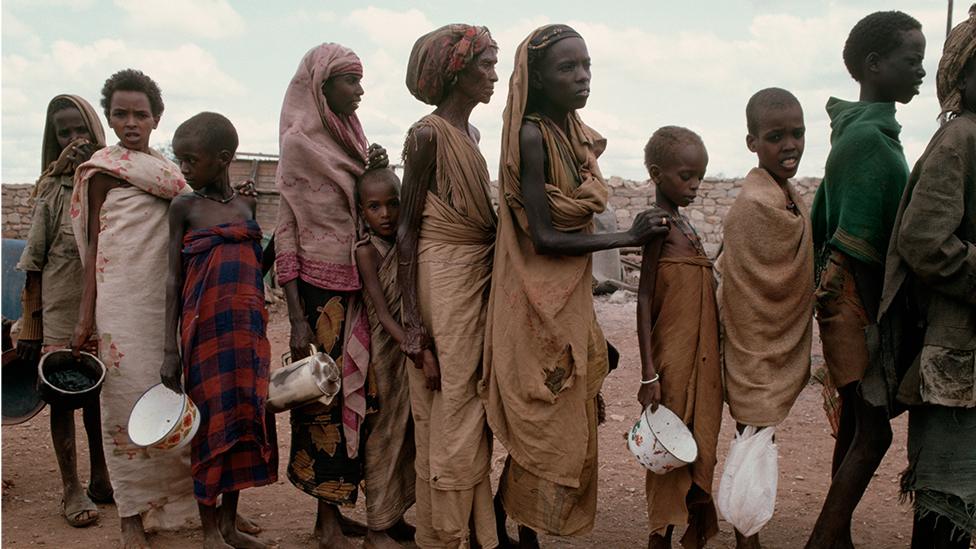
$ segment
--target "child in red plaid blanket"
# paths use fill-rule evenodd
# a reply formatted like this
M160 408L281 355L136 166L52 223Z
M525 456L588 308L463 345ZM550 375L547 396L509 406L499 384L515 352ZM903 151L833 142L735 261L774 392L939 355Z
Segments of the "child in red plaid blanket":
M173 149L183 174L194 193L175 197L169 210L170 246L166 315L167 331L166 352L160 375L165 386L182 393L181 372L185 381L185 390L200 411L201 427L191 443L191 469L207 548L261 548L269 545L236 529L235 520L240 489L274 483L277 479L277 452L273 416L267 416L265 407L268 391L270 347L265 333L267 317L264 301L260 243L262 235L255 218L256 199L238 195L229 184L228 167L239 143L235 129L228 119L216 113L201 113L184 122L174 134ZM223 503L218 511L217 498L222 495Z

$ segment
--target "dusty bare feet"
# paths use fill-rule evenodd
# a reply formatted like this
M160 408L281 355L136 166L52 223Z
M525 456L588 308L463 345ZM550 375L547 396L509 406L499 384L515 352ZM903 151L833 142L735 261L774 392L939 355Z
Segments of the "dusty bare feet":
M364 549L402 549L403 545L394 540L390 535L388 530L386 531L379 531L369 530L366 535L363 546Z
M223 540L226 544L235 549L269 549L277 545L266 543L259 539L249 534L240 531L235 524L232 528L222 524L220 531Z
M238 513L236 517L236 528L241 532L252 535L256 535L262 532L262 528L254 521Z
M319 549L357 549L357 545L348 537L345 536L340 529L325 528L322 535L319 538Z
M205 549L234 549L231 545L227 544L220 534L216 532L212 535L204 534L203 547Z
M122 549L152 549L147 539L143 525L142 519L140 515L136 515L129 517L122 517L120 522Z

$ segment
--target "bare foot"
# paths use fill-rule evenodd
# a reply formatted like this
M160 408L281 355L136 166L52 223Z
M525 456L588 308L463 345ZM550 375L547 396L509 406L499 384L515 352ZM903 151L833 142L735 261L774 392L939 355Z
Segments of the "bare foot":
M122 549L151 549L144 530L141 515L135 515L130 517L122 517L120 522Z
M338 521L343 535L354 537L362 537L366 535L368 531L368 529L366 525L360 522L345 516L340 513Z
M364 549L402 549L403 546L392 538L387 531L379 531L369 530L366 535L363 546Z
M319 537L319 549L357 549L356 545L350 538L345 536L341 530L334 530L334 531L322 533L324 534Z
M236 528L241 532L252 535L256 535L262 532L262 528L254 521L238 513L236 517Z
M233 549L233 546L226 543L222 536L215 533L214 535L210 536L205 535L203 542L203 549Z

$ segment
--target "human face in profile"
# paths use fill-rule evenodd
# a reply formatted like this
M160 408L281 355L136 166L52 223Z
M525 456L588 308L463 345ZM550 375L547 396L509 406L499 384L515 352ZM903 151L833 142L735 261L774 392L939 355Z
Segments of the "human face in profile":
M333 76L327 79L323 85L322 90L327 102L329 109L338 114L351 115L357 110L364 92L362 85L362 75L348 73Z
M494 85L499 80L496 72L497 58L497 48L488 47L468 64L463 70L458 73L455 87L463 94L483 104L489 103L494 91Z
M869 68L875 73L878 87L889 101L907 104L917 95L926 73L922 65L924 58L926 41L921 31L916 29L901 32L901 43L899 47L885 55L877 58Z
M172 141L173 152L181 171L188 185L195 190L200 191L219 182L224 171L233 155L227 151L213 151L204 145L202 140L199 136L188 135L184 136L178 136Z

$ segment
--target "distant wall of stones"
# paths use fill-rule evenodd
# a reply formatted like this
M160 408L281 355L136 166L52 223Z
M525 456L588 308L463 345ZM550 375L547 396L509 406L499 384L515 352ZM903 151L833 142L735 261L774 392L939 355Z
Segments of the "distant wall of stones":
M2 184L2 197L0 197L0 205L2 205L2 238L26 239L30 226L33 204L30 197L34 184L25 183L23 184Z
M721 241L723 219L738 193L741 185L741 179L707 179L698 190L699 198L685 210L711 253L717 248ZM655 186L647 181L638 182L611 176L608 182L611 191L610 204L616 216L619 230L626 230L632 223L634 216L654 204L655 196ZM2 184L2 234L4 238L26 238L30 223L32 205L29 199L33 184ZM257 180L259 189L265 202L263 215L259 215L264 229L269 232L276 218L277 196L272 187L262 179L266 171L273 174L273 166L267 168L262 164L257 171L239 174L239 178L250 176ZM820 180L816 178L802 178L793 181L809 207ZM493 188L493 198L498 195Z

